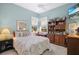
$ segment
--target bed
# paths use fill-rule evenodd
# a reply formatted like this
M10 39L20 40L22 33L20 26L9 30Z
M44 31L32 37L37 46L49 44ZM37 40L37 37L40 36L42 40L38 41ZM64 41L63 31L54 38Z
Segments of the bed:
M49 39L45 37L39 36L34 36L30 35L32 36L20 37L16 37L16 39L14 41L14 47L18 54L21 55L39 55L43 53L46 49L49 49Z

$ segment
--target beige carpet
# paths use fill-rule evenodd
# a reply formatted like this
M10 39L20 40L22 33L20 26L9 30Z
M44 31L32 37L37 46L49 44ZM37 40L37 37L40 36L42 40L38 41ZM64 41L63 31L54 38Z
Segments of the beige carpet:
M48 50L43 53L43 55L67 55L67 48L53 44L50 44L50 51ZM0 53L0 55L18 55L14 49L10 50L9 50L2 53Z

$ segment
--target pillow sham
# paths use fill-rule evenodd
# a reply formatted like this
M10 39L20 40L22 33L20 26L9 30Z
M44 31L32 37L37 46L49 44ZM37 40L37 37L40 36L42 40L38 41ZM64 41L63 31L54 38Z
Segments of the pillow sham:
M30 35L30 32L24 31L16 31L16 37L25 37Z

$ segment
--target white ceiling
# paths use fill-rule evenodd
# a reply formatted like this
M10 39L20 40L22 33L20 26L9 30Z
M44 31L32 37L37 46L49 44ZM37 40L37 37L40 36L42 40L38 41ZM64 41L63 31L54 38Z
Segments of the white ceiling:
M67 3L16 3L16 5L18 5L32 11L40 14L41 13L45 12L58 7L63 5Z

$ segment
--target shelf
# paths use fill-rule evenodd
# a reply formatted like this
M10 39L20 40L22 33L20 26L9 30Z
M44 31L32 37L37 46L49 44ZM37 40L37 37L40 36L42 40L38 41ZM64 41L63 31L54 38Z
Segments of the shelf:
M60 32L64 32L66 30L64 29L55 29L54 31Z
M49 36L48 37L51 43L57 44L58 45L65 46L64 42L65 38L64 31L65 33L66 24L66 20L61 20L63 19L59 20L48 22L48 34ZM53 22L54 25L52 25Z

